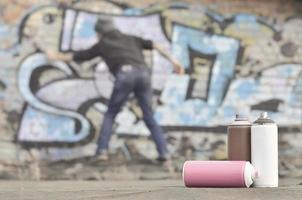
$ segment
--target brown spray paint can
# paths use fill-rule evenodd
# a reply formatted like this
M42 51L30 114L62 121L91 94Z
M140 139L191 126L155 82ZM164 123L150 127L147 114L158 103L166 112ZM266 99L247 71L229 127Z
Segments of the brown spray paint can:
M228 159L231 160L240 160L251 161L251 124L248 119L248 118L240 116L241 115L236 115L236 117L234 121L228 126Z

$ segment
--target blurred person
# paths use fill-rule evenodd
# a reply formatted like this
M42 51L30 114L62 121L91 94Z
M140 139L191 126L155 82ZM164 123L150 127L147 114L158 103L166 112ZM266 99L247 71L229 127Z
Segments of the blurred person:
M57 59L65 61L69 61L73 60L77 62L81 62L92 59L99 56L105 61L110 71L115 76L114 86L103 121L100 132L97 149L95 155L97 160L108 160L108 146L112 131L113 124L116 116L127 99L130 93L134 92L135 97L138 99L138 103L143 113L143 119L146 125L151 132L151 136L155 143L159 155L158 160L163 161L169 160L170 156L167 147L167 143L163 131L154 118L152 108L151 72L148 68L145 62L143 52L144 48L150 50L155 49L173 63L176 73L183 73L183 68L179 62L161 48L160 45L154 43L150 40L146 40L142 38L122 33L114 27L112 19L108 17L104 18L99 18L96 23L94 29L98 38L98 42L88 49L71 53L47 52L49 59Z

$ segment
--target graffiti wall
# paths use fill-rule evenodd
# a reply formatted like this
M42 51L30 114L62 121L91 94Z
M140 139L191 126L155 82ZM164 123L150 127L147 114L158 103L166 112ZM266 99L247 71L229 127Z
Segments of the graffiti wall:
M49 60L45 55L45 51L56 51L67 53L87 49L97 41L93 26L99 16L112 16L115 25L121 32L152 40L162 46L172 55L179 60L185 69L185 75L174 74L172 64L155 50L144 52L148 66L152 70L153 104L156 119L167 131L192 132L200 134L205 131L210 132L225 133L225 127L237 113L249 116L252 121L264 110L279 124L281 132L301 130L302 120L302 14L295 2L283 7L280 2L271 3L254 2L262 5L261 10L252 9L250 0L245 5L239 1L226 1L222 3L208 1L204 2L177 3L165 2L159 3L148 1L143 4L138 1L119 2L107 1L76 1L69 2L59 1L55 3L17 4L11 8L4 6L0 27L0 56L1 60L0 97L2 122L0 127L6 134L24 147L47 147L51 155L57 159L75 155L79 156L90 155L94 152L95 142L113 85L114 78L109 72L102 59L98 58L82 63ZM124 107L117 117L114 130L118 136L134 135L146 137L149 133L142 120L142 114L134 99L130 96L130 100ZM281 9L280 14L272 15L270 9L276 12ZM8 9L17 11L9 14Z

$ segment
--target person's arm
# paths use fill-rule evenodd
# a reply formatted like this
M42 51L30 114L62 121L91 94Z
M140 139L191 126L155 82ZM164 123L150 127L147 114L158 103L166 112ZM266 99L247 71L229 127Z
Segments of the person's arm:
M158 44L155 43L150 40L148 40L138 37L136 37L137 40L141 45L143 49L149 49L147 50L155 49L166 58L174 65L174 69L177 73L182 74L184 73L184 69L181 63L173 57L167 52Z
M177 73L182 74L184 73L184 69L181 63L172 56L159 45L160 44L153 43L153 48L155 49L166 58L174 65L174 68Z
M67 62L72 61L73 57L73 53L68 53L52 52L48 52L46 53L48 58L52 60L61 60Z
M73 60L77 62L80 62L88 60L93 59L93 58L101 55L99 48L97 44L86 50L79 51L72 53L68 53L52 52L48 52L46 53L49 59L56 60L60 60L68 62Z

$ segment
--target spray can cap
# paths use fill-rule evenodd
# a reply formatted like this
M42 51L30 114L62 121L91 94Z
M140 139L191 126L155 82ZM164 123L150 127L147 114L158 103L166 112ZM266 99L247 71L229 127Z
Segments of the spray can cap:
M254 121L254 124L274 124L275 122L269 118L267 112L262 112L256 121Z
M242 115L238 114L236 114L236 118L234 120L230 125L232 126L232 125L236 126L241 125L249 125L251 124L248 118Z
M257 178L256 173L257 173L255 169L250 162L246 162L245 164L244 171L244 180L246 187L250 187L253 183L256 178Z
M236 114L235 122L236 121L248 121L248 118L242 115L238 114Z

